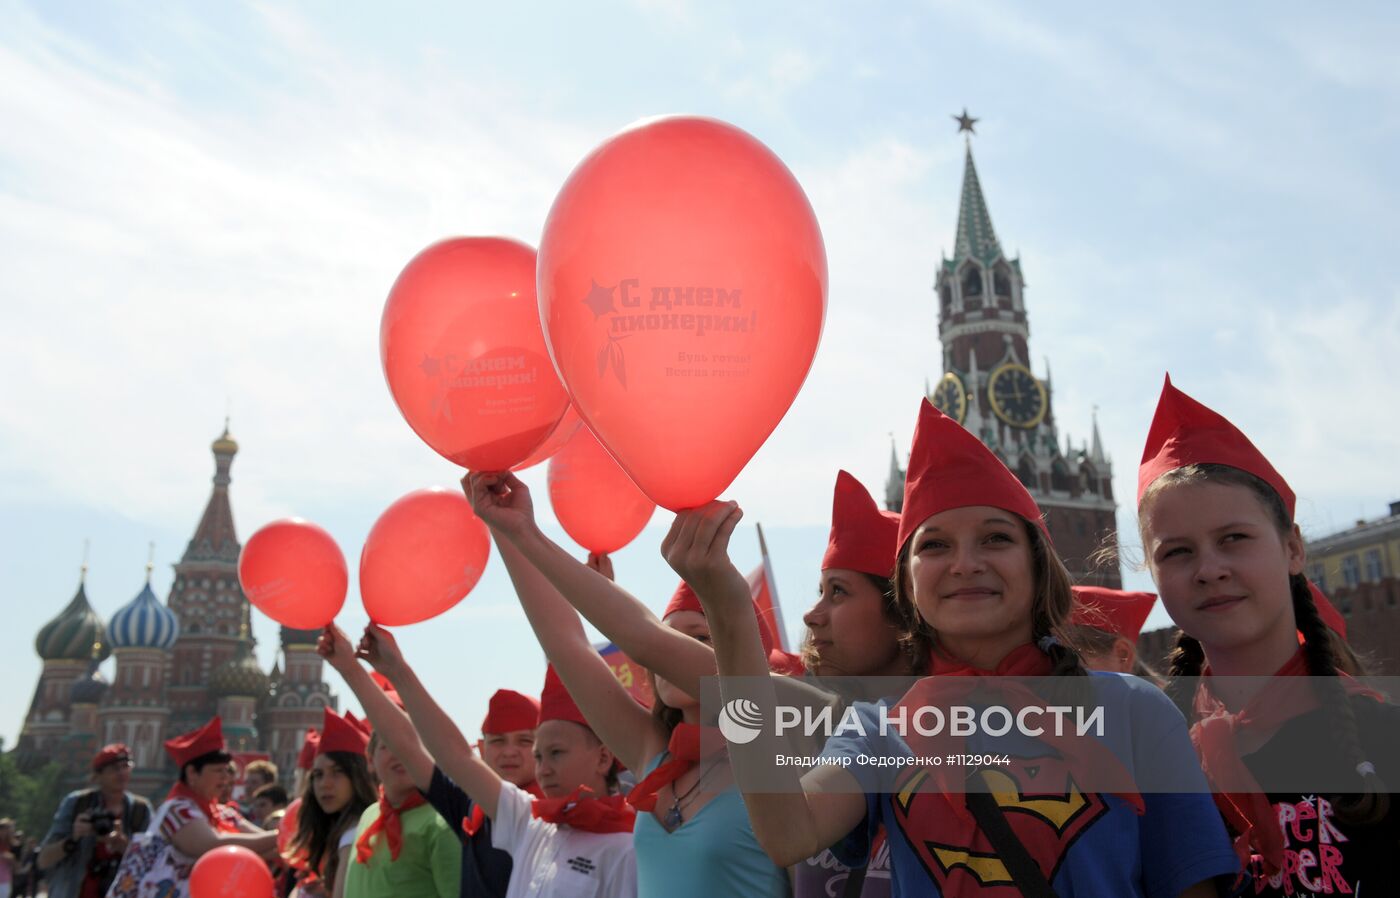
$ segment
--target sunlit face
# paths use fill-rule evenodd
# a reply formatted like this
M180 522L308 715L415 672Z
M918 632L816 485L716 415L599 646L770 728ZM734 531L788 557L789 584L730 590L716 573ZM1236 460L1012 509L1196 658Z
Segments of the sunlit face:
M704 615L698 612L687 610L674 612L666 617L664 623L671 628L695 639L707 645L711 644L710 628ZM699 701L659 676L655 678L657 697L667 706L681 710L698 707Z
M322 811L329 815L337 814L350 804L354 796L354 786L348 771L343 767L329 754L322 754L316 757L309 775L311 791Z
M973 506L946 510L927 519L913 534L905 575L920 616L935 630L938 642L954 654L968 654L959 645L980 654L980 644L1012 646L1031 640L1034 575L1031 549L1024 521L1009 512L987 506Z
M831 569L822 572L818 602L802 617L810 632L809 643L819 658L814 673L824 676L851 676L876 675L888 672L899 660L898 630L884 615L885 597L872 581L863 573L842 569Z
M1081 649L1079 653L1083 664L1087 668L1094 670L1122 673L1132 673L1135 665L1136 657L1136 648L1126 637L1118 636L1106 650L1097 652Z
M260 768L246 773L244 786L246 793L250 794L257 791L260 788L273 782L273 779L266 770Z
M481 746L482 757L486 764L501 777L517 786L524 787L536 779L534 755L535 730L531 729L497 734L485 734Z
M1201 642L1207 654L1250 647L1266 640L1297 644L1289 576L1303 572L1305 557L1301 537L1296 526L1286 538L1279 532L1263 502L1247 487L1227 484L1171 484L1156 491L1140 511L1145 554L1164 607L1180 629Z
M389 748L386 742L381 739L377 741L371 758L371 763L380 782L386 792L392 795L404 795L416 789L405 767Z
M231 791L233 783L229 764L217 761L205 765L197 770L191 764L185 767L185 779L191 790L206 800L220 800L222 796Z
M613 755L584 726L570 721L552 720L541 723L536 732L534 757L537 782L547 798L562 798L580 786L586 786L600 796L604 792L607 774L613 764Z
M252 811L257 821L266 821L275 809L274 801L266 797L260 797L254 799L252 806Z
M129 785L132 774L132 762L128 760L122 760L107 765L97 772L96 779L98 788L102 791L112 793L126 790Z

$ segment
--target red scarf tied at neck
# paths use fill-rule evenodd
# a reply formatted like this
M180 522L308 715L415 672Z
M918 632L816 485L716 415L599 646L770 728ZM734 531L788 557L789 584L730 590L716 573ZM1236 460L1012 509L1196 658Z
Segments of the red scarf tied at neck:
M385 833L391 861L397 861L401 850L403 841L401 815L426 803L426 799L415 790L411 792L405 801L396 808L390 803L382 786L379 791L379 817L360 834L355 844L357 861L362 864L367 864L375 851L374 838L381 832Z
M197 793L182 781L177 781L168 794L165 800L184 799L196 805L203 813L212 828L220 832L240 832L239 828L229 815L218 813L219 802L214 799L206 798Z
M907 709L911 722L915 711L923 707L945 707L963 704L982 688L979 680L992 677L1041 677L1050 675L1053 668L1050 658L1035 645L1028 643L1013 650L991 671L977 668L934 651L931 657L931 675L917 681L895 707ZM1068 733L1058 736L1048 727L1036 739L1058 751L1071 771L1114 786L1112 793L1125 801L1139 815L1145 812L1145 806L1131 775L1113 753L1096 738ZM967 808L964 778L968 771L961 767L944 765L931 770L933 782L956 816L971 825L973 819ZM904 738L916 756L942 756L965 753L965 738L949 734L947 726L934 736L925 736L912 729ZM996 683L992 692L1014 715L1027 706L1044 706L1045 701L1021 682Z
M479 803L473 802L470 814L462 818L461 825L463 833L468 837L474 837L484 824L486 818ZM542 791L536 781L532 781L522 789L537 799L544 798Z
M717 728L680 722L672 732L668 747L670 759L660 764L637 784L627 797L627 802L639 811L652 812L657 804L657 792L666 785L673 783L704 759L716 756L726 750L725 741Z
M622 795L595 797L591 790L581 785L568 795L558 799L536 799L532 806L532 816L545 822L566 825L581 831L602 834L633 832L635 820L635 812Z
M1321 706L1316 689L1305 679L1310 673L1302 647L1272 676L1277 677L1257 693L1237 712L1232 714L1208 686L1209 668L1204 670L1192 704L1198 720L1189 731L1220 811L1236 834L1235 849L1247 870L1253 852L1258 852L1269 876L1281 870L1285 858L1283 830L1267 796L1241 757L1239 739L1270 735L1288 721ZM1345 673L1338 672L1344 692L1378 698L1377 694Z

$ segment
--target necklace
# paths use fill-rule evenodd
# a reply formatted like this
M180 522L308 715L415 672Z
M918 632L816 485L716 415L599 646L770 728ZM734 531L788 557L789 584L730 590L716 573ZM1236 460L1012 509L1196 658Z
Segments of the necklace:
M672 787L674 800L662 819L663 826L669 831L673 831L684 822L680 808L681 802L690 796L705 779L723 757L722 754L709 764L692 785L683 793L676 793L673 783Z

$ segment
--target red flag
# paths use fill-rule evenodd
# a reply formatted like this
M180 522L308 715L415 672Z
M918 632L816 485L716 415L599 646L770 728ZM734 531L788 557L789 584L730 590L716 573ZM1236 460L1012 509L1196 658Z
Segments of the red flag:
M785 653L789 651L787 633L778 597L776 584L761 525L758 525L758 533L763 563L748 575L752 597L775 640L776 647Z

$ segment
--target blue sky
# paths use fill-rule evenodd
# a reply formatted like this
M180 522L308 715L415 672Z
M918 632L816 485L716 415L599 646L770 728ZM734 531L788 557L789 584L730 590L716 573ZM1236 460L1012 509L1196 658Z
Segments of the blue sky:
M455 471L415 439L392 406L378 366L378 317L390 283L413 253L444 235L502 233L535 243L552 195L587 149L636 118L675 111L716 115L752 131L787 162L810 195L826 237L832 283L826 328L813 370L792 411L729 492L767 531L791 628L812 596L838 466L882 489L892 434L905 453L922 382L940 374L932 280L941 250L951 248L964 147L949 116L965 107L981 119L973 148L1000 241L1022 257L1037 374L1050 359L1060 431L1084 439L1095 404L1120 498L1132 496L1134 468L1162 374L1241 423L1295 486L1303 528L1317 534L1381 513L1400 492L1393 356L1400 339L1400 296L1391 264L1400 230L1400 70L1393 63L1400 17L1388 4L1349 4L1345 19L1314 5L1142 5L924 2L853 4L634 2L575 4L168 4L0 3L0 598L7 618L0 637L9 687L0 697L0 737L16 737L39 667L32 634L72 596L84 538L93 540L89 595L105 617L140 590L148 541L155 541L159 596L208 496L212 441L228 409L243 450L234 466L233 503L241 537L282 514L300 513L328 526L353 562L377 513L409 489L455 481ZM471 597L435 625L405 629L406 648L452 711L473 728L497 685L536 691L544 665L496 561ZM670 516L660 512L636 544L616 557L621 581L659 608L675 582L655 551ZM261 657L272 662L274 628L255 618ZM757 562L754 534L739 534L739 562ZM1134 542L1131 508L1119 508L1126 543ZM363 623L353 587L344 622Z

